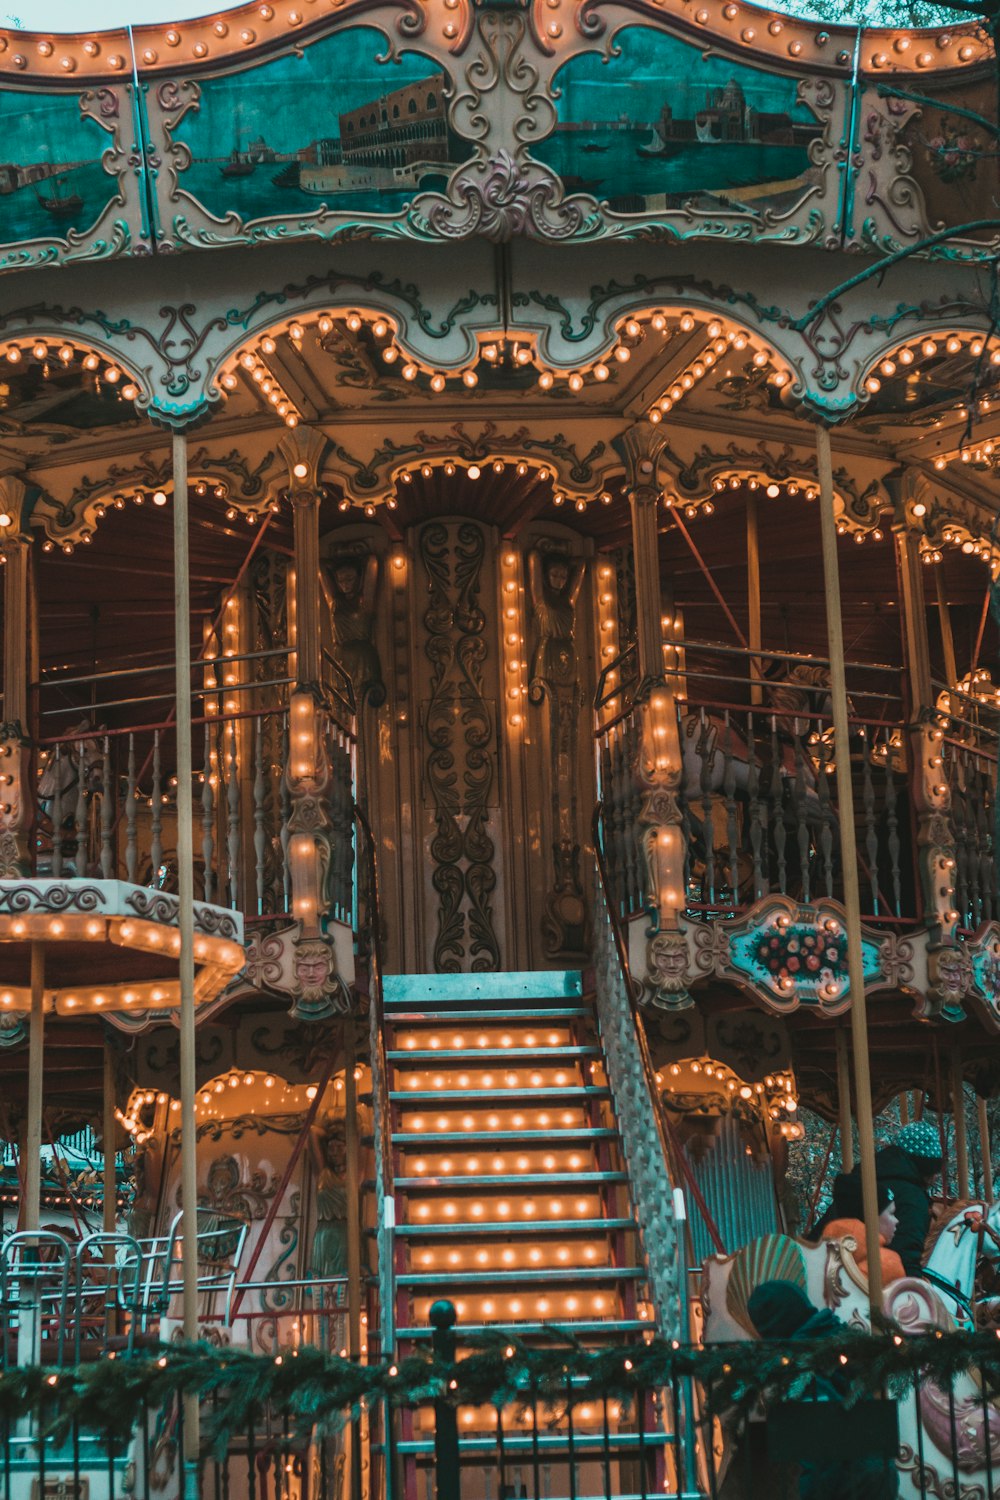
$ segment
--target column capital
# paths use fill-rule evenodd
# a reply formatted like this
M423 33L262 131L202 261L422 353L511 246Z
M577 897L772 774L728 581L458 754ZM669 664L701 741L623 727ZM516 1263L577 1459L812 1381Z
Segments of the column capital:
M328 443L326 436L310 427L300 425L287 431L278 441L278 448L288 467L288 496L293 505L307 505L318 501L320 490L319 471Z
M884 476L882 482L892 504L892 530L897 531L923 529L916 526L920 515L925 514L930 493L930 482L925 474L911 466L902 465ZM914 507L920 504L925 505L925 511L915 512Z
M612 440L613 444L625 466L629 498L639 504L655 502L659 496L658 470L661 457L667 446L666 435L661 432L659 427L646 420L634 424Z

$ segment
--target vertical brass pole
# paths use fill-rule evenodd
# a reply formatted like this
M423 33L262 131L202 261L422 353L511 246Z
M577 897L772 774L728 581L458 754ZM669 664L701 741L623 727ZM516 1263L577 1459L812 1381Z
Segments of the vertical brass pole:
M983 1186L983 1195L987 1202L992 1202L994 1197L993 1174L989 1121L987 1107L987 1099L977 1095L977 1114L979 1131Z
M958 680L957 667L951 619L945 588L942 564L935 564L934 569L937 605L942 642L947 685L953 690Z
M345 1080L345 1124L347 1220L348 1322L348 1351L351 1361L361 1362L361 1234L359 1157L360 1141L357 1113L357 1087L355 1077L356 1043L354 1018L349 1018L344 1026ZM363 1500L362 1460L360 1423L354 1422L351 1429L350 1478L351 1500Z
M31 1004L29 1024L28 1089L26 1131L23 1168L24 1202L21 1226L25 1231L38 1231L40 1218L42 1125L44 1066L44 1013L45 949L41 942L32 942L30 952L30 972Z
M898 1107L900 1124L905 1125L909 1123L910 1117L910 1104L909 1091L905 1090L898 1096Z
M951 1092L954 1117L956 1153L956 1190L958 1198L964 1200L970 1196L970 1181L968 1147L965 1113L965 1096L961 1052L957 1047L952 1052L951 1065Z
M835 1032L839 1118L842 1169L845 1173L852 1171L855 1163L854 1156L850 1080L849 1055L847 1032L843 1026L838 1025Z
M762 647L762 617L759 536L759 512L756 492L750 492L747 499L746 520L747 567L748 579L748 642L752 652ZM751 656L751 704L757 706L763 703L763 692L760 676L762 666L761 659Z
M116 1147L117 1139L114 1054L107 1028L105 1028L103 1042L102 1135L103 1151L103 1231L112 1234L116 1230L117 1212Z
M351 1360L360 1360L361 1350L361 1233L359 1156L360 1140L357 1115L357 1087L354 1075L356 1052L354 1022L351 1018L344 1026L345 1052L345 1140L346 1156L348 1307L349 1325L348 1349Z
M180 955L179 960L180 1005L181 1161L183 1332L186 1340L195 1341L198 1335L197 1168L195 1108L196 1074L193 926L193 830L188 481L186 436L175 432L172 443L175 638L176 749L177 792L176 796ZM197 1397L185 1398L184 1453L190 1481L200 1449Z
M882 1312L882 1293L873 1118L861 931L860 898L849 744L849 728L830 432L820 423L816 425L824 583L831 675L831 695L835 740L837 796L844 900L847 932L851 1037L866 1243L870 1310L874 1321Z

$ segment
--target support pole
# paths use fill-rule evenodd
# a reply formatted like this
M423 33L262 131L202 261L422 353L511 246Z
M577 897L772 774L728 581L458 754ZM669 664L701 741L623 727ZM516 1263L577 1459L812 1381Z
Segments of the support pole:
M993 1171L989 1119L986 1099L977 1095L977 1114L979 1133L983 1184L983 1195L987 1202L992 1203L994 1198Z
M361 1361L361 1260L360 1256L361 1234L359 1161L360 1141L357 1112L358 1106L355 1072L356 1044L354 1019L349 1017L344 1026L345 1086L345 1123L347 1218L348 1239L347 1245L348 1297L348 1349L351 1360Z
M116 1152L117 1137L114 1054L108 1029L104 1029L103 1042L102 1117L103 1175L103 1229L105 1233L114 1233L116 1229L117 1207Z
M843 885L847 933L851 1040L852 1047L869 1288L869 1301L873 1324L882 1315L882 1290L873 1117L861 930L860 899L849 743L849 729L830 431L821 423L817 427L817 448L824 583L831 676L831 695L835 741L837 793Z
M197 1279L197 1160L195 1110L196 1074L193 926L193 816L191 722L191 670L187 442L184 433L174 433L172 446L175 636L176 749L177 792L176 797L180 955L179 960L180 1007L181 1159L183 1330L185 1339L192 1342L198 1337ZM197 1396L184 1399L184 1456L190 1479L200 1448Z
M934 567L937 606L942 643L947 686L950 690L954 690L958 680L957 666L950 610L945 589L945 583L942 564L938 563Z
M848 1040L845 1028L837 1025L835 1033L838 1094L839 1123L842 1169L845 1173L852 1171L854 1166L854 1157Z
M31 1004L29 1024L28 1089L26 1132L24 1151L24 1201L21 1224L22 1230L34 1232L40 1228L41 1161L44 1069L44 1014L45 948L41 942L32 942L30 950L30 972Z
M345 1125L347 1217L348 1327L348 1353L352 1361L361 1363L361 1232L359 1155L360 1147L357 1112L358 1104L355 1074L356 1049L355 1020L351 1017L344 1022L345 1097ZM363 1500L361 1428L357 1421L351 1427L350 1484L351 1500Z
M951 1064L951 1094L954 1117L956 1160L956 1194L959 1199L964 1200L971 1196L968 1147L965 1113L965 1095L961 1053L957 1047L952 1051Z
M751 651L759 651L762 645L762 614L759 533L759 511L757 493L751 490L747 497L746 528L748 590L748 640ZM758 656L751 659L751 704L758 707L763 703L762 672L762 662Z

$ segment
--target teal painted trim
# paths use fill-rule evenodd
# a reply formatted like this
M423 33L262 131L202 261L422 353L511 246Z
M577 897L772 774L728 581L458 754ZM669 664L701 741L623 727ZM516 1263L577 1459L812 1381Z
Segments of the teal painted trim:
M469 999L544 999L558 997L576 997L582 995L582 977L580 971L515 971L511 972L385 975L383 979L384 1002L389 1005L423 1002Z

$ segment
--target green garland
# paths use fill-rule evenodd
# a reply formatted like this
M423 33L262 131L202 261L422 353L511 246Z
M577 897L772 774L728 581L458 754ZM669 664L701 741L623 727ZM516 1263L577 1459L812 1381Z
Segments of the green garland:
M946 1386L974 1368L988 1397L1000 1394L1000 1338L992 1334L954 1332L908 1337L891 1328L882 1336L847 1330L838 1338L796 1342L758 1342L689 1348L663 1340L591 1351L575 1345L528 1347L503 1333L469 1342L472 1351L452 1365L418 1354L396 1365L359 1365L308 1346L269 1357L203 1344L165 1346L160 1354L113 1355L56 1372L35 1366L0 1372L0 1422L34 1416L41 1430L59 1440L76 1424L124 1444L145 1408L157 1409L181 1394L196 1395L204 1403L207 1430L218 1453L266 1407L288 1414L292 1436L336 1429L361 1408L384 1400L397 1407L435 1400L503 1407L533 1401L556 1412L573 1403L609 1397L629 1404L641 1393L692 1378L708 1390L713 1410L749 1406L765 1395L771 1400L807 1397L816 1381L833 1382L848 1404L878 1391L900 1396L918 1380Z

